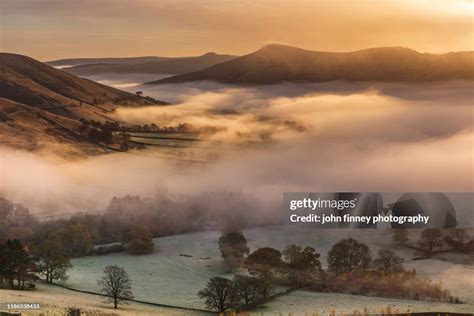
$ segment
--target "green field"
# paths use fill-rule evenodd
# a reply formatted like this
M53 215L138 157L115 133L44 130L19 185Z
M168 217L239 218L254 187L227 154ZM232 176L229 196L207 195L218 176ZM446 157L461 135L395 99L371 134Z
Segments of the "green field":
M197 136L196 134L182 133L128 133L130 136L130 141L141 144L152 146L177 147L186 147L198 145L202 142Z

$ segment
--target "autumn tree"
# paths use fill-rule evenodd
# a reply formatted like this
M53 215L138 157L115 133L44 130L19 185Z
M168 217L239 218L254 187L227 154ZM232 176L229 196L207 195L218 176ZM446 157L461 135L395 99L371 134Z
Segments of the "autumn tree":
M41 272L45 277L45 281L52 284L54 280L62 280L67 279L67 270L72 267L69 259L64 252L64 246L59 239L55 238L48 238L41 246L39 250L40 261L39 268Z
M329 270L338 274L346 272L350 272L356 270L365 270L368 268L371 261L371 256L369 248L364 243L360 243L356 240L351 238L343 239L338 242L330 249L327 260Z
M115 309L119 306L118 305L126 302L126 300L133 299L132 284L130 279L127 273L124 269L116 265L107 266L104 270L104 275L98 282L98 284L101 288L101 292L105 294L113 304Z
M231 232L222 234L218 241L219 249L225 265L232 270L241 267L245 259L245 256L249 254L249 248L247 245L247 241L245 237L239 230L238 232Z
M128 251L133 254L141 255L146 254L153 252L154 248L154 244L152 235L149 231L145 226L138 226L134 228L126 235L125 242L128 243Z
M386 249L380 249L377 253L377 257L373 260L373 264L376 269L386 274L400 272L404 271L403 263L404 259L396 255L392 250Z
M219 312L223 312L234 307L238 303L239 299L236 290L232 281L228 279L220 277L212 277L208 282L206 288L198 292L199 297L205 300L205 305L209 308L215 310Z
M63 247L65 256L70 257L85 255L89 254L92 248L92 238L87 228L84 224L72 224L60 229L55 232L51 234L49 238L57 240Z
M426 229L422 231L421 235L421 239L418 241L418 245L419 245L429 254L431 254L434 248L441 247L443 244L443 236L440 230L438 229Z
M303 285L315 279L322 271L320 260L319 261L320 254L317 253L315 249L311 247L307 247L303 249L301 247L293 244L287 246L283 252L284 257L287 263L287 272L289 280L292 284Z
M281 252L275 249L268 247L257 249L257 250L250 254L245 261L245 266L248 270L250 274L257 277L260 284L259 288L261 296L264 298L270 296L273 290L276 278L276 274L282 270L284 263L281 258L282 256Z

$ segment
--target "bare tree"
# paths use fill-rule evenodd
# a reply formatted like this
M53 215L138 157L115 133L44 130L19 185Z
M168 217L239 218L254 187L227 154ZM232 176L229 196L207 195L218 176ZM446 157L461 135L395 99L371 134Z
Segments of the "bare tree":
M126 271L122 268L115 265L107 266L104 270L104 275L101 280L98 281L98 285L102 287L101 291L106 294L114 305L114 308L117 308L118 304L129 299L133 298L131 281Z
M234 286L237 293L243 301L244 305L247 306L251 304L256 302L260 298L259 291L259 285L260 287L259 281L257 278L250 276L236 274L233 280Z
M232 281L228 279L220 277L212 277L208 282L206 287L198 293L199 297L205 299L205 303L208 308L217 310L218 312L222 312L233 307L238 303L238 295L235 289L234 285Z

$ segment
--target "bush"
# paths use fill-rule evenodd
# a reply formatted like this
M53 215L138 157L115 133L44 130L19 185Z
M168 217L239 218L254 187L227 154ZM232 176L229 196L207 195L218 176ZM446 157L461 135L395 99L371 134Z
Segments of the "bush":
M372 271L373 272L352 271L354 272L342 273L343 274L330 273L322 280L315 282L312 289L317 291L358 295L374 296L401 299L424 300L431 300L447 302L460 302L458 298L452 296L449 291L442 288L441 284L417 277L416 271L384 274Z

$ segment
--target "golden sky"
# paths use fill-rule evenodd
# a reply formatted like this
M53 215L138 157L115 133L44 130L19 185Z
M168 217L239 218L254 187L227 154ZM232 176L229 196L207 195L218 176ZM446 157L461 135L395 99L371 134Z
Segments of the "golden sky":
M474 50L474 0L245 0L6 0L0 0L0 51L20 53L42 60L75 57L138 56L146 55L167 56L184 56L197 55L212 51L239 55L249 53L268 43L281 43L313 50L336 51L347 51L380 46L406 46L422 52L438 52Z

